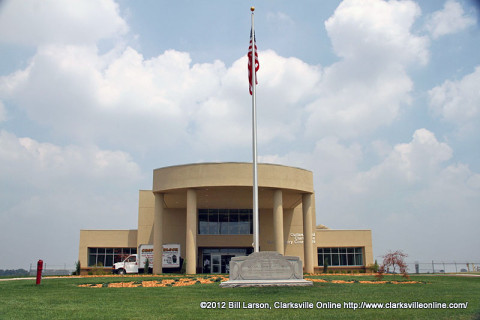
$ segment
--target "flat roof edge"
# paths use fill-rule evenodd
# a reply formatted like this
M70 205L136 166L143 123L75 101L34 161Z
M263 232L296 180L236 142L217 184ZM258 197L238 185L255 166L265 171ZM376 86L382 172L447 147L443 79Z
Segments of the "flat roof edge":
M371 231L371 229L316 229L316 231Z
M253 164L250 162L200 162L198 163L191 163L176 165L167 166L154 169L154 171L156 170L169 168L180 167L188 166L203 165L208 165L229 164ZM258 165L267 165L284 167L297 169L302 170L309 172L313 172L310 170L298 167L285 165L281 164L271 163L258 163Z

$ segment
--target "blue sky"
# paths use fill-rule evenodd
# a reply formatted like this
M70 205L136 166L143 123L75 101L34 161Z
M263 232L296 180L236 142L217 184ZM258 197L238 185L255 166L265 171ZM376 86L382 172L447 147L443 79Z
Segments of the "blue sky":
M480 145L480 40L478 2L472 1L279 1L130 1L94 0L81 2L65 1L4 1L0 3L0 206L0 243L7 244L0 255L0 268L26 267L41 258L52 265L77 261L79 229L136 229L138 189L151 189L153 168L186 163L225 161L251 161L250 97L248 91L246 52L249 40L251 4L256 6L255 23L260 65L257 93L260 161L303 167L314 172L317 223L336 229L372 229L375 258L399 248L409 255L408 261L479 261Z

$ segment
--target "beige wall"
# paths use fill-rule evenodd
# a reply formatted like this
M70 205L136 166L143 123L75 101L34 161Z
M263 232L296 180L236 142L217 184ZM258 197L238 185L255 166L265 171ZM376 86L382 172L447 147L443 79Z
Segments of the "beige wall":
M316 229L316 247L364 247L364 264L367 265L373 264L372 237L371 230L343 230L321 229ZM317 266L319 261L316 261Z
M179 189L204 187L247 186L252 186L252 163L202 163L167 167L154 170L153 192L158 192ZM311 171L297 168L270 164L258 164L258 183L259 187L265 187L297 190L303 192L313 193L313 176Z
M155 200L152 191L148 190L139 190L138 216L138 228L137 247L141 244L153 244L153 232L154 212Z
M80 237L79 259L83 266L87 266L87 247L137 247L141 244L153 244L154 232L153 228L155 208L155 199L154 192L164 193L163 229L163 243L177 243L181 245L181 256L185 258L186 232L186 205L187 189L194 189L197 197L197 209L213 208L217 209L241 209L252 208L252 165L248 163L206 163L163 168L154 170L153 190L139 190L138 219L138 230L81 230ZM273 197L275 190L282 190L283 214L283 234L285 255L298 256L304 261L302 195L312 193L312 210L313 256L314 266L318 266L317 255L317 247L345 247L358 246L365 247L365 256L366 264L371 264L373 259L371 239L371 230L316 230L315 198L313 192L313 172L301 169L277 165L259 164L259 209L260 247L261 251L275 250L273 223ZM197 235L197 247L252 247L253 235Z
M82 267L87 267L88 263L88 247L97 247L120 248L129 247L133 248L137 247L137 230L80 230L79 252L79 256L78 260L80 261Z
M303 219L301 197L300 193L295 197L291 194L285 194L284 198L292 198L287 204L288 206L297 205L293 208L284 208L284 231L285 255L299 256L304 262L303 239L299 234L303 235ZM164 243L179 243L181 247L181 254L184 258L185 252L186 231L185 227L186 219L186 208L165 208L164 215L163 231ZM153 243L153 228L154 200L153 191L143 190L139 194L139 218L138 241L137 245ZM209 194L210 208L230 208L243 209L251 207L252 190L242 190L237 191L229 189ZM252 247L253 235L228 236L224 235L197 235L197 247ZM273 209L272 207L259 209L260 245L261 251L274 251L273 220ZM272 206L272 202L267 200L268 196L274 196L271 190L264 189L261 193L263 207L268 205ZM233 203L224 203L226 198L237 198ZM316 266L316 249L314 245L314 260ZM186 197L185 192L177 197ZM244 198L241 203L237 200ZM315 215L313 225L315 227Z

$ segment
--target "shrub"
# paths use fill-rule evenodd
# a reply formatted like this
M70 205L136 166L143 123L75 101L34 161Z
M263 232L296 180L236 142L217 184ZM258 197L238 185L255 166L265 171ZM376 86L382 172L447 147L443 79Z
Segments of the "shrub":
M374 264L371 264L367 266L367 267L369 271L373 273L377 273L379 269L379 266L376 259Z
M81 268L81 264L79 260L75 263L75 275L80 275Z
M382 264L379 269L378 274L382 273L382 278L384 272L390 272L391 267L393 274L396 274L396 269L398 266L400 274L402 272L402 276L408 279L409 277L407 273L407 266L404 260L408 255L404 253L400 250L398 250L393 252L389 251L388 253L383 256L384 259Z
M144 272L145 274L149 273L149 267L150 263L148 258L146 259L145 260L144 268Z
M98 275L103 275L107 274L103 267L103 263L99 262L92 268L92 270L87 274Z
M186 272L186 267L187 261L188 260L184 259L182 264L180 273L183 274L187 273Z

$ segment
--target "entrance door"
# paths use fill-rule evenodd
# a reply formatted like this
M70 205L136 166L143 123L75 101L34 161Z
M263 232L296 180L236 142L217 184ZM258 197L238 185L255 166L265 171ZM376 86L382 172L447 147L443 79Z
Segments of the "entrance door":
M212 254L211 257L211 273L216 274L220 273L221 271L221 255L217 254Z
M222 273L229 273L230 271L230 262L231 258L235 257L235 255L222 255L221 258L221 265Z

